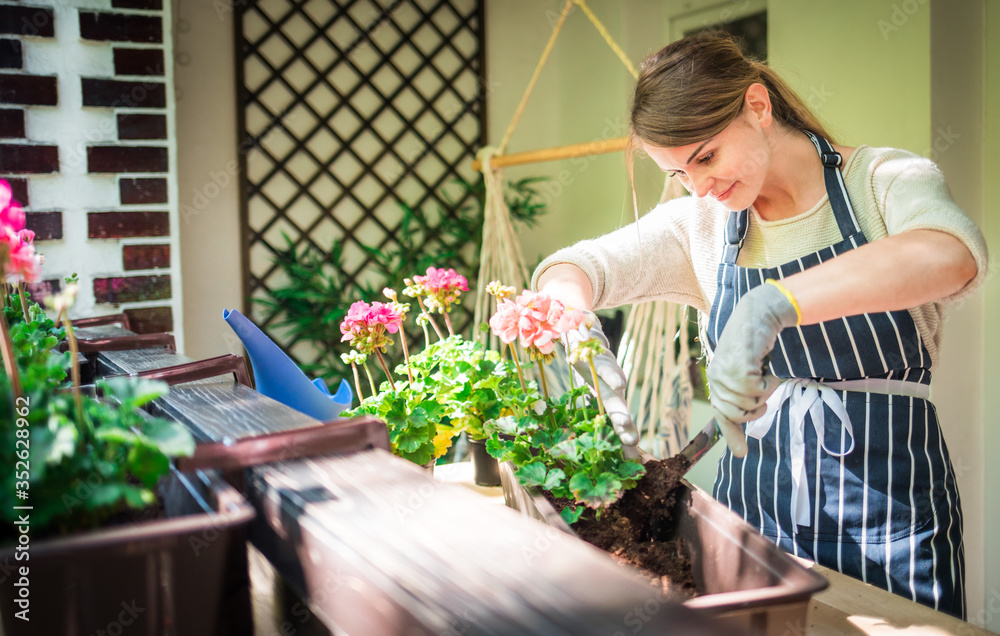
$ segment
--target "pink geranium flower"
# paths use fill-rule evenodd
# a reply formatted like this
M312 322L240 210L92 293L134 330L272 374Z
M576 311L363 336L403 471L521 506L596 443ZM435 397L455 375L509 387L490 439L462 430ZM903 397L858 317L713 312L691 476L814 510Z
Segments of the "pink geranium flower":
M508 299L501 302L497 308L496 313L490 318L489 322L492 332L504 343L509 344L517 340L519 333L519 323L521 311L521 307L516 303Z
M24 229L26 221L24 210L18 202L13 199L12 190L9 183L6 180L0 179L0 227L8 227L15 232Z
M351 305L347 315L341 323L342 341L351 341L351 346L365 354L370 354L376 350L384 350L391 342L387 334L399 332L402 322L402 315L393 305L374 301L371 305L362 301L357 301Z
M382 325L388 333L396 333L400 328L402 324L402 315L390 304L378 302L373 302L368 312L367 318L368 324L371 328L377 325Z
M413 280L427 296L427 308L438 313L446 313L450 311L451 304L457 301L463 291L468 291L468 283L466 278L450 268L448 269L429 267L424 276L416 275Z
M14 282L35 282L40 278L41 268L41 256L35 253L33 244L34 232L25 229L25 214L19 203L13 199L10 186L7 181L0 179L0 256L7 254L0 265L8 280Z
M552 298L546 294L533 292L526 290L516 298L516 303L521 309L518 325L521 346L530 352L535 351L544 356L548 356L554 352L555 342L560 334L557 324L566 307L559 301Z
M342 341L350 340L358 334L367 328L367 316L370 309L369 304L362 301L357 301L351 305L347 315L341 323L340 328L343 335Z

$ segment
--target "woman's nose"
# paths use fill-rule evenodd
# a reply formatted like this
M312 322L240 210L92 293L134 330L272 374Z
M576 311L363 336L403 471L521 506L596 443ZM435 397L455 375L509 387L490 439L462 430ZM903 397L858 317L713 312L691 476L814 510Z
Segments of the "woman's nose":
M691 176L690 179L694 194L699 198L707 196L711 190L711 186L714 181L711 177L703 175L699 175L697 176Z

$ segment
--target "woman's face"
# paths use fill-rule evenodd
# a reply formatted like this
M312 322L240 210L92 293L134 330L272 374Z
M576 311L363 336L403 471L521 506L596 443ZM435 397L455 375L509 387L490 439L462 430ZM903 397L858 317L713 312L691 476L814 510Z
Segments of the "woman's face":
M762 128L759 111L751 106L749 99L741 114L721 132L705 141L679 147L663 148L644 143L642 147L663 171L679 179L685 188L697 196L715 198L729 210L740 210L748 208L754 201L762 189L771 158L769 147ZM767 114L767 124L771 123L768 103Z

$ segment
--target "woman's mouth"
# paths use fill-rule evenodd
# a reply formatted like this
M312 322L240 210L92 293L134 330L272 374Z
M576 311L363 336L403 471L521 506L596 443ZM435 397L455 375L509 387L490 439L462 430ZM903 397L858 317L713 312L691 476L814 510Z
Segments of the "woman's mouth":
M716 195L713 194L713 197L720 201L724 201L728 199L735 187L736 183L734 182L729 188L720 194Z

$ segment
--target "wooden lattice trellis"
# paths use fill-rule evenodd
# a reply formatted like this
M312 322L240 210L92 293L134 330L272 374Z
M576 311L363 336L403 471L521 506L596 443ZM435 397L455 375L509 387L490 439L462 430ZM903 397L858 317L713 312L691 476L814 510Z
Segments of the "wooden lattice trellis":
M399 242L401 203L416 209L432 208L452 215L455 206L468 203L469 192L462 191L450 202L441 193L452 180L472 182L478 178L467 165L478 147L484 143L485 99L483 92L483 0L254 0L237 4L236 19L242 189L244 306L250 316L253 302L284 282L273 258L286 248L285 233L298 245L325 250L337 239L344 247L343 277L360 283L373 263L362 245L385 250ZM260 325L300 362L311 362L317 352L268 328L280 312L265 315L253 314ZM468 272L477 265L474 253L468 255ZM330 303L350 303L353 299L330 299Z

